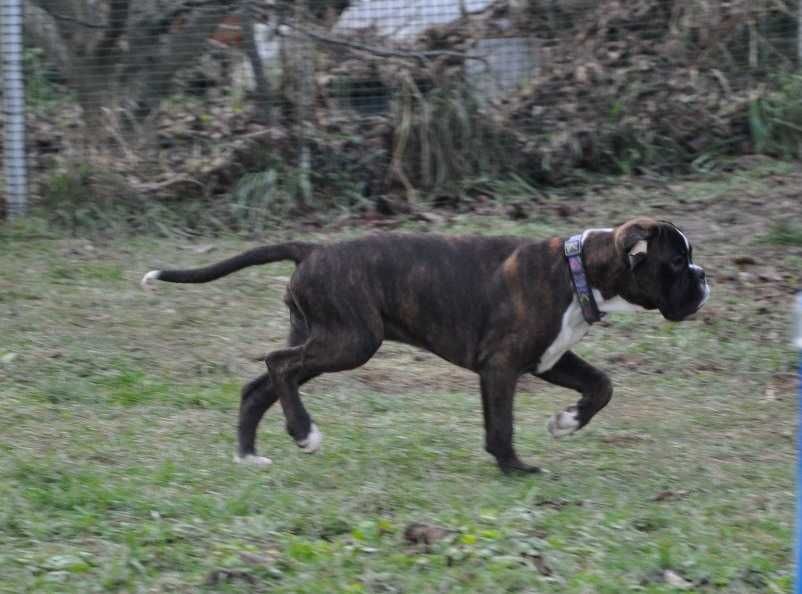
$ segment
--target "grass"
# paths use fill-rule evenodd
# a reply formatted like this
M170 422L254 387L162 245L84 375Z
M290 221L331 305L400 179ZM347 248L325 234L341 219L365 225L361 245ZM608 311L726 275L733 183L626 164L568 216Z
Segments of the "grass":
M794 246L798 247L802 246L802 226L785 221L781 221L772 226L762 239L767 243L784 246Z
M143 271L163 264L190 265L220 258L247 245L236 239L213 239L214 251L198 255L184 239L135 238L105 243L53 235L31 223L0 229L0 571L0 592L410 592L667 593L677 591L663 580L667 569L683 577L695 592L786 592L790 589L793 497L794 357L781 338L788 320L780 307L759 314L754 290L714 278L714 296L701 319L676 326L651 315L614 317L609 326L596 328L577 351L612 374L617 391L612 403L586 430L564 441L552 441L543 426L553 412L574 401L575 395L527 377L521 382L516 410L517 442L521 454L551 470L545 476L504 478L482 450L481 413L475 377L407 347L389 344L363 369L322 378L304 388L306 403L325 435L320 455L303 455L284 433L280 410L271 410L263 421L258 444L275 462L268 470L233 465L234 427L240 384L262 371L251 359L282 341L288 320L280 299L292 267L282 264L248 271L206 286L161 286L156 294L143 293L136 284ZM539 216L523 221L460 215L448 231L515 232L542 237L600 223L614 215L598 208L624 208L620 192L586 204L581 221ZM729 268L738 230L706 240L696 231L696 259L715 275ZM429 547L405 543L404 530L412 522L434 523L454 531ZM792 276L801 252L794 246L778 250L781 271ZM714 189L698 190L708 214ZM660 196L645 193L643 205L660 202ZM771 254L774 247L759 242L753 249Z

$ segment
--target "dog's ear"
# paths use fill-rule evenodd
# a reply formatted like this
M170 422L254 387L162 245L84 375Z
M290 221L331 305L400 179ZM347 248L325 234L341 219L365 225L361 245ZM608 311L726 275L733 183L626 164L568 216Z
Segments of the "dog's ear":
M658 222L649 218L638 218L627 222L617 228L614 234L614 239L616 248L620 253L626 257L631 271L646 258L648 247L648 242L657 232Z

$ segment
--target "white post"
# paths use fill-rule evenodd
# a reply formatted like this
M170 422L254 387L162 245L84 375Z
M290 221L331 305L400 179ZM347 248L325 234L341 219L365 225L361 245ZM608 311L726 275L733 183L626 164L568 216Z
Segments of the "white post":
M794 594L802 594L802 408L798 408L797 414L796 447L796 534L794 540L796 562L794 570ZM794 301L793 321L791 333L791 342L802 354L802 293L799 293ZM796 406L802 407L802 357L799 359L799 399Z
M22 61L23 53L22 27L23 23L23 0L0 0L0 52L2 59L3 110L5 121L5 128L3 152L6 192L7 213L9 218L21 217L28 213L25 132L25 100Z

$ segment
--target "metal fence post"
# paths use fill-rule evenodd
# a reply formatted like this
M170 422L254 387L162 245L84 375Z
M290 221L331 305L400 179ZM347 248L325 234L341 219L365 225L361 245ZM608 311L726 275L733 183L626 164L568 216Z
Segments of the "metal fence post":
M0 0L0 53L2 57L2 76L4 125L5 129L3 153L6 192L7 212L9 218L24 216L28 213L25 135L25 101L23 71L23 40L22 36L23 14L23 0Z

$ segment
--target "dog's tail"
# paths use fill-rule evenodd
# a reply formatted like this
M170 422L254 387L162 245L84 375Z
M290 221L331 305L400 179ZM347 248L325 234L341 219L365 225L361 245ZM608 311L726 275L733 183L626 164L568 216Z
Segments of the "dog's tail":
M297 264L303 260L319 246L313 243L303 242L289 242L280 244L263 246L252 249L230 258L202 268L179 270L153 270L144 275L141 282L143 288L148 289L153 281L158 280L177 283L206 283L230 274L247 267L281 261L292 260Z

